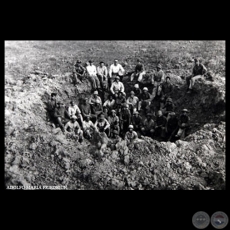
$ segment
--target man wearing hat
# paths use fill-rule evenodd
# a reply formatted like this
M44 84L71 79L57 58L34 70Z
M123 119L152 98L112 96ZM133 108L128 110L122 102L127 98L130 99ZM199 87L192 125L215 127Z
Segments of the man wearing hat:
M54 112L54 116L61 129L63 132L64 133L65 133L65 129L64 125L67 121L70 116L69 116L68 112L65 107L63 102L59 101L58 103L57 101L57 105Z
M167 98L166 102L163 108L162 107L163 115L168 118L167 119L167 121L169 117L168 116L170 112L174 112L175 110L175 106L173 102L172 98Z
M110 125L107 119L105 119L105 117L103 113L101 113L98 117L97 121L95 122L95 126L98 132L105 132L108 137L110 131L109 128L110 130Z
M125 138L127 145L129 145L135 142L135 140L139 139L138 138L138 137L137 133L132 129L134 128L133 125L129 125L128 127L128 131L126 132L124 140Z
M126 103L121 110L120 115L120 127L123 134L125 134L128 128L128 127L131 123L131 114L129 110L129 107Z
M116 76L118 76L122 77L124 75L125 71L123 67L119 64L117 59L115 59L113 64L110 66L109 73L109 78L110 82L109 80L110 85L110 87L113 82Z
M88 104L88 100L85 96L81 101L79 107L80 110L82 114L83 119L87 118L85 117L89 115L90 117L91 113L91 108L89 102Z
M188 87L187 92L190 93L194 84L197 79L202 78L202 77L207 71L206 67L202 64L199 62L201 61L196 58L194 60L195 64L193 68L193 70L192 75L186 78L186 80Z
M114 135L114 131L118 131L118 135L120 131L119 122L119 118L116 114L116 111L115 110L111 110L111 114L108 118L108 121L110 125L110 132L109 137L112 137L113 139Z
M168 139L168 141L171 141L174 137L178 129L178 118L176 116L175 112L170 112L168 116L169 116L166 127L166 131Z
M93 65L93 61L89 61L86 67L87 72L91 81L92 86L93 90L95 90L101 88L100 86L100 82L97 76L97 70L95 65Z
M179 138L183 137L182 138L186 135L186 132L190 125L190 119L188 115L188 111L187 109L183 109L182 112L182 114L180 115L178 123L179 129L176 136L174 137Z
M47 108L48 114L50 118L48 118L48 122L50 119L54 119L54 113L56 106L56 98L57 94L55 93L51 93L51 97L48 101L47 104Z
M69 122L66 123L65 128L65 132L67 135L67 137L73 138L79 140L80 144L83 140L83 132L80 127L79 123L77 122L77 118L76 116L72 116Z
M154 87L152 92L153 98L157 95L155 94L160 94L162 89L161 86L165 79L164 80L165 76L165 75L162 69L162 68L161 64L158 64L156 68L157 68L156 72L154 73L152 78L151 81Z
M117 113L119 116L122 106L126 104L126 97L124 93L120 92L118 92L118 96L116 96L116 92L114 96L115 96L115 103L114 108L117 112Z
M138 97L136 97L134 91L131 91L130 93L130 97L128 97L127 101L126 101L129 106L129 108L132 116L134 110L137 110L138 109L138 105L139 101Z
M104 63L104 61L103 63L102 60L97 68L97 75L101 84L101 88L105 90L108 88L108 72L107 68Z
M77 60L74 66L75 71L74 72L74 78L75 76L74 82L75 86L77 81L76 78L77 76L81 82L82 82L86 72L86 70L81 63L81 61L79 60Z
M152 114L150 112L149 114L148 112L147 117L144 121L142 126L141 129L142 134L150 137L153 137L154 131L155 122L154 121L152 118Z
M142 122L143 124L142 118L139 114L139 113L138 111L134 111L133 114L131 121L132 126L133 124L134 129L136 132L140 132L141 130Z
M93 122L95 122L97 118L103 111L103 109L102 104L98 103L100 102L96 100L95 102L91 107L91 117Z
M137 82L142 83L143 77L145 74L146 74L144 65L142 64L140 59L137 60L137 65L136 65L134 73L132 74L130 80L133 81L135 77L136 78L137 76Z
M140 98L140 101L138 107L139 107L138 110L143 110L145 113L147 110L147 108L150 104L150 95L148 91L148 89L149 88L145 87L143 89L142 95L141 93L139 100Z
M117 76L116 75L115 80L112 84L110 88L110 90L114 96L116 90L123 93L125 89L123 84L124 83L120 82L120 78L121 77Z
M113 97L114 96L110 94L108 97L108 99L104 102L103 107L106 107L108 110L108 114L111 114L111 110L113 109L115 105L115 101Z
M94 131L96 128L93 123L90 119L90 115L87 115L86 114L85 119L83 122L83 130L84 134L87 139L92 139L92 135Z
M142 92L142 91L139 86L139 84L135 84L133 90L135 94L135 97L136 95L139 99L140 97L140 96Z
M98 96L98 92L96 89L93 93L93 94L89 99L89 104L91 105L95 104L96 101L101 104L102 104L102 101L99 95Z

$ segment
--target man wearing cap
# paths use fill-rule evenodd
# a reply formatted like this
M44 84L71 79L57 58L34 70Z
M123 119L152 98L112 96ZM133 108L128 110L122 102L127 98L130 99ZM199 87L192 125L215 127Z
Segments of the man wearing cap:
M132 126L133 124L134 129L136 132L141 131L141 127L143 122L142 119L142 117L140 116L138 111L134 111L133 114L131 121Z
M79 106L80 111L81 111L83 119L87 118L86 117L86 116L90 116L91 114L91 108L89 102L88 104L88 100L87 98L83 98L81 101L80 105Z
M47 110L50 117L50 119L48 117L48 120L52 119L54 119L54 113L56 106L56 95L58 94L54 93L51 93L51 98L48 100L47 105Z
M131 114L129 110L129 107L126 103L121 110L120 115L120 126L121 130L123 133L124 135L126 131L127 131L128 127L131 123Z
M151 80L152 84L154 85L153 92L152 91L153 98L157 95L155 94L160 94L162 89L161 86L165 79L164 80L165 76L165 75L162 69L162 68L161 64L158 64L156 68L157 68L156 72L153 74L153 78Z
M145 111L145 113L147 109L147 105L148 107L150 103L150 95L148 91L148 89L149 88L145 87L143 89L142 95L141 93L139 100L140 98L140 101L138 107L139 107L138 110L142 110L141 109Z
M114 96L110 94L108 97L108 99L104 102L103 107L106 107L108 110L108 114L110 114L112 109L113 109L115 105L115 101L113 97Z
M54 116L61 129L63 132L64 134L65 132L64 124L67 122L69 117L70 117L67 110L66 109L63 103L60 101L61 102L57 102L57 105L54 112Z
M74 71L75 69L74 74L74 78L75 76L74 80L74 84L76 84L77 80L76 79L77 76L81 82L82 82L86 72L86 70L81 63L81 61L79 60L77 60L74 66Z
M101 99L98 95L98 91L94 91L93 95L91 96L89 100L89 104L92 105L96 103L94 102L100 103L98 104L102 104L102 100Z
M138 136L136 132L134 131L133 130L134 126L133 128L133 125L129 125L128 127L128 131L126 132L124 140L125 138L127 145L129 145L135 142L138 138Z
M187 109L183 109L182 112L182 114L180 115L178 123L179 129L176 136L175 137L177 138L184 137L186 133L185 133L189 127L190 125L190 119L188 115L188 111Z
M110 125L107 119L106 120L103 113L101 113L98 118L96 122L95 121L95 126L98 132L105 132L108 137L110 131L109 128L110 130Z
M167 121L169 117L168 116L170 112L174 112L175 110L175 106L173 102L172 98L167 98L166 102L163 108L162 107L163 115L168 118L167 119Z
M121 77L123 76L125 71L123 67L119 64L117 59L115 59L113 64L110 66L109 73L110 86L114 80L116 76L120 76Z
M107 68L104 63L104 62L101 61L98 67L97 68L97 75L99 79L101 84L101 88L105 90L106 89L108 88L108 72Z
M196 59L194 59L195 65L194 64L192 75L186 78L186 80L188 87L187 92L190 93L192 89L192 88L194 85L196 80L202 78L202 77L207 71L206 67L202 64L201 65L200 60Z
M95 90L100 88L100 82L97 76L97 70L95 65L93 65L93 61L89 61L87 64L86 69L89 76L92 84L92 88Z
M139 88L139 84L135 84L133 90L135 94L135 97L136 95L139 99L141 94L142 92L143 91Z
M76 119L78 118L76 116L72 116L69 122L66 123L65 128L65 132L67 136L67 137L71 138L78 139L80 143L83 141L83 131L81 129L79 124Z
M136 65L134 73L132 74L130 80L133 81L135 77L136 78L137 76L137 82L142 83L143 77L145 74L146 74L144 65L141 63L140 59L137 60L137 65Z
M168 136L168 141L171 141L174 137L178 128L178 118L176 116L175 112L170 112L169 114L169 118L167 122L166 128L167 138Z
M116 114L116 111L115 110L111 110L111 114L108 118L108 121L110 125L110 132L109 137L113 137L112 138L114 137L114 132L115 130L119 132L118 133L120 132L119 122L119 118Z
M129 108L132 116L134 110L138 110L138 106L139 100L137 96L136 98L134 91L131 91L130 93L130 97L128 97L127 101L126 101L129 106Z
M90 119L90 115L86 115L85 118L85 120L83 122L83 128L84 134L87 139L92 139L92 135L94 131L96 128L93 123Z
M156 137L165 138L166 130L167 120L165 116L163 116L163 114L161 110L159 110L157 114L156 123L155 129L155 133Z
M144 121L142 126L141 129L142 134L150 137L153 137L154 131L155 122L154 121L152 118L152 114L150 112L149 114L148 112L147 117Z
M120 82L120 78L121 77L117 76L116 75L115 80L112 84L110 90L112 93L113 94L115 94L115 91L118 91L123 93L125 89L123 84L124 83Z
M115 103L114 108L117 112L118 116L120 113L121 109L124 104L126 104L126 98L125 93L119 92L116 94L115 92ZM117 95L119 96L116 96Z
M81 112L78 106L76 104L75 105L73 101L70 101L70 105L68 109L68 112L71 119L74 115L75 116L77 117L77 121L80 123L81 127L83 123L83 119L81 113Z

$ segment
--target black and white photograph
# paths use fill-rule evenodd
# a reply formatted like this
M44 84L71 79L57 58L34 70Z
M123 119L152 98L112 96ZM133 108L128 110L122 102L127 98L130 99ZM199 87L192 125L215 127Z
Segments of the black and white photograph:
M226 71L225 67L226 57L226 41L222 40L5 40L4 126L4 178L5 190L226 190Z

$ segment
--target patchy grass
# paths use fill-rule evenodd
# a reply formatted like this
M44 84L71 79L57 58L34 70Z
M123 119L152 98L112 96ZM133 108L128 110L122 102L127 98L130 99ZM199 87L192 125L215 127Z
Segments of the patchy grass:
M126 69L134 68L137 58L141 58L145 64L147 69L150 70L154 68L158 62L162 63L164 69L173 69L178 62L181 70L191 70L194 63L190 62L193 57L200 57L209 70L224 77L225 75L225 41L5 41L5 67L6 75L12 75L17 79L27 74L32 70L37 67L53 74L62 73L68 71L68 62L71 63L78 58L85 62L91 59L97 64L102 60L106 62L107 66L111 64L116 57L122 62L127 62Z

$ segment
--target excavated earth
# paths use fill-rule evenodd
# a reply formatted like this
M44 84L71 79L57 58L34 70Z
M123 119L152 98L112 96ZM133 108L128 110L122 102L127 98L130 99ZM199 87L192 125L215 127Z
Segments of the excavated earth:
M197 81L193 94L186 94L185 80L178 74L177 69L168 70L174 89L171 95L176 105L176 113L184 107L188 109L192 124L191 132L184 139L173 142L160 142L144 136L139 142L127 148L124 141L117 144L117 150L111 150L110 145L104 151L105 155L102 159L98 158L96 143L85 140L82 144L76 143L72 140L66 139L59 128L53 128L51 123L47 121L46 103L51 92L57 92L59 96L67 105L71 99L77 102L81 98L90 95L91 89L88 81L78 84L78 88L72 86L70 72L54 75L38 70L33 71L26 76L16 81L10 75L6 76L5 93L5 185L40 186L51 186L64 185L70 190L74 189L83 190L166 190L225 190L225 82L225 78L215 75L213 81L203 80ZM131 84L126 76L124 83L129 93Z

